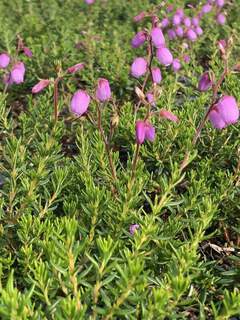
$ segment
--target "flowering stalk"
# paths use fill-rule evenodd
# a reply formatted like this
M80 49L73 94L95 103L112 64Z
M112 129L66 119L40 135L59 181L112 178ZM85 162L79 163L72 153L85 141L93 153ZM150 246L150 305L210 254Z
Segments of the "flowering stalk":
M58 118L58 110L59 94L58 86L60 79L61 81L61 77L57 77L54 81L54 119L55 123L57 122Z

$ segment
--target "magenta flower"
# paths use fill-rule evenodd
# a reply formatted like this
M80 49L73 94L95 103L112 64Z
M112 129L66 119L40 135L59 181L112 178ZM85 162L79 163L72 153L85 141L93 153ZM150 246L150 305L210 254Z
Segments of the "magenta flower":
M225 49L227 46L227 44L225 40L223 39L221 40L219 40L218 43L219 50L220 50L222 54L225 54Z
M193 27L194 26L196 27L199 26L199 18L198 17L193 17L192 20Z
M168 18L164 18L161 22L161 28L164 29L170 24L170 22Z
M191 19L189 17L185 17L183 21L184 25L189 28L191 25Z
M146 32L142 31L139 31L134 37L131 42L133 48L137 48L139 47L146 41L147 37Z
M187 38L191 41L193 41L193 42L197 40L197 36L196 32L192 29L188 29L186 33Z
M84 64L83 63L79 63L77 64L76 64L72 66L67 69L67 72L72 74L78 71L83 69L84 68Z
M81 116L87 111L90 101L90 97L86 91L82 90L78 90L73 96L71 100L70 108L73 113L79 116Z
M172 64L172 68L175 73L176 73L181 69L181 65L180 60L176 58L176 59L173 60Z
M91 4L92 4L96 1L94 0L85 0L85 3L90 5Z
M7 53L4 53L0 54L0 68L5 68L9 65L10 61L10 57Z
M146 95L147 99L149 103L150 104L154 106L155 104L155 100L154 95L150 92L149 91Z
M160 113L160 117L164 118L176 123L179 121L178 117L176 116L171 112L165 109L161 109L159 115Z
M178 14L182 19L184 16L184 10L182 8L178 8L176 11L177 16Z
M146 73L147 69L147 61L143 58L139 57L134 60L131 67L131 74L136 78L138 78L142 76Z
M151 71L153 83L159 84L160 83L162 79L161 70L159 68L155 67L154 69L153 67Z
M161 64L165 65L166 66L171 65L173 61L173 57L169 49L164 47L160 48L158 48L157 51L157 58Z
M180 24L182 19L180 15L178 14L176 14L174 15L172 21L174 26L175 25L176 26Z
M140 226L138 225L140 224L132 224L131 226L130 224L129 231L132 236L133 234L134 236L134 234L137 230L137 228L138 230Z
M99 101L103 102L109 100L111 96L111 91L110 86L108 80L104 79L105 78L100 78L98 81L97 89L96 92L96 96Z
M209 72L206 72L200 77L198 85L198 90L203 92L208 90L212 85L213 84L209 74Z
M11 81L14 83L19 84L24 82L25 68L24 64L22 63L24 62L17 62L13 67L11 71Z
M183 37L184 33L184 31L182 27L180 26L178 26L175 30L176 35L181 38Z
M151 142L154 141L155 137L155 128L147 121L143 121L140 120L136 121L136 140L137 144L143 144L145 140L145 139L151 141Z
M51 81L47 79L43 79L39 81L32 89L32 93L34 94L38 93L48 86L51 82Z
M132 19L136 22L139 22L144 19L145 15L145 12L142 12L140 13L136 16Z
M239 118L239 109L236 101L234 97L232 96L223 96L209 113L209 119L213 126L218 129L222 129L229 125L233 124L237 122Z
M176 38L177 37L176 32L172 29L170 29L167 31L169 40L172 40Z
M223 7L225 3L225 1L223 0L217 0L215 1L217 6L219 7Z
M199 26L198 25L195 29L196 34L199 36L203 34L203 29Z
M226 20L226 18L224 14L223 13L219 13L216 18L216 19L218 23L218 24L223 25L225 24Z
M165 39L161 29L157 27L156 27L151 30L151 34L153 45L157 48L158 48L165 45Z
M190 61L190 56L188 55L184 55L183 58L184 62L188 64Z
M32 58L33 54L31 50L30 49L30 48L24 46L22 49L25 56L30 57L28 58Z
M212 4L211 6L208 2L207 4L205 4L202 8L201 12L204 14L211 12L212 8Z

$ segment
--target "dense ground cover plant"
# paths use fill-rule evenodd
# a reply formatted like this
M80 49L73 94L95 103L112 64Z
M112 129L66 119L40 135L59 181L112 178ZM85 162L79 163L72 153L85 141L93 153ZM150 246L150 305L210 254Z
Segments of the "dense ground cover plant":
M0 39L0 72L18 80L11 84L2 83L0 98L0 251L0 318L5 319L232 319L240 315L239 272L240 252L239 207L240 164L239 135L239 45L238 2L222 1L193 2L191 6L183 1L163 3L145 0L123 1L58 1L20 1L0 2L0 13L3 33Z

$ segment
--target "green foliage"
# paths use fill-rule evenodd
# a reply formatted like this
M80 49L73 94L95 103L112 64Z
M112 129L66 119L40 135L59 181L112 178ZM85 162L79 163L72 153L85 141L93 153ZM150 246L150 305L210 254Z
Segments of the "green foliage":
M77 0L47 0L43 1L1 0L0 5L1 30L0 49L14 53L17 33L21 35L34 54L32 61L24 57L27 67L26 82L20 86L14 86L5 94L0 95L0 319L228 319L240 316L240 261L239 174L236 170L239 159L239 124L218 132L207 124L195 149L190 146L196 126L203 115L210 98L209 93L200 94L194 89L206 63L218 74L222 71L216 45L216 40L234 34L235 44L231 64L236 62L240 44L237 0L228 9L228 25L220 28L213 26L211 20L205 19L205 35L191 49L191 65L184 65L179 76L163 72L160 97L156 107L172 110L181 119L177 125L164 120L155 122L157 136L155 142L142 145L134 183L130 179L135 144L134 135L133 93L136 81L129 77L129 66L136 53L128 43L138 28L132 21L133 16L157 3L149 0L97 0L91 7ZM103 114L104 131L109 132L109 119L115 112L121 117L112 139L113 160L117 170L117 181L114 187L103 142L96 128L89 123L85 117L74 119L69 115L68 107L71 94L78 88L88 88L91 92L99 76L109 78L116 103L114 111L106 104ZM51 86L39 95L32 97L30 89L39 79L55 77L57 65L61 65L64 69L78 62L87 64L83 71L60 85L60 116L57 124L53 124L53 90ZM227 78L222 91L230 93L240 101L239 74L235 73ZM179 169L187 149L190 151L189 163L184 172ZM136 223L141 227L132 236L129 232L129 226ZM95 114L96 110L93 102L90 107L91 114Z

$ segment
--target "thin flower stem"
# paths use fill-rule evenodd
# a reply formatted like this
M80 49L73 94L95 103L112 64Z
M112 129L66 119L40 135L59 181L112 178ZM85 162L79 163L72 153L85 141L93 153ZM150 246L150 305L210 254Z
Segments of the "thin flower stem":
M110 167L113 180L115 181L117 180L116 171L113 162L110 147L106 137L103 129L102 124L101 110L98 104L97 103L98 119L98 128L104 143L106 151L107 154Z
M54 119L55 123L57 122L58 118L58 108L59 96L58 85L61 78L59 77L57 77L54 82Z
M138 142L137 145L133 161L132 168L131 182L133 182L135 177L136 168L139 156L140 150L140 145Z

